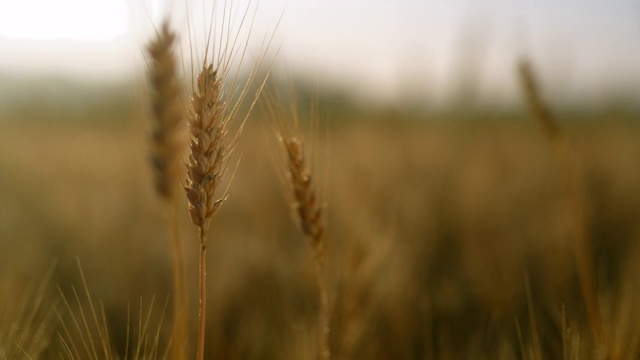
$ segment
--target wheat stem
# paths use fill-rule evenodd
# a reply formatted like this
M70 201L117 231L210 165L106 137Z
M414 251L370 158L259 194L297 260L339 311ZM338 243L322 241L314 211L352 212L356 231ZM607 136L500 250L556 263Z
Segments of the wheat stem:
M206 287L206 255L207 239L205 231L201 227L199 230L200 245L199 268L199 315L198 338L198 345L197 356L198 360L203 360L204 358L205 330L206 324L206 308L207 304Z
M320 300L320 312L319 316L321 352L320 357L322 359L329 359L331 354L330 349L330 328L329 307L328 294L324 276L324 258L321 252L316 251L316 275Z
M572 156L571 149L558 124L557 120L542 97L531 66L526 60L522 60L518 65L519 76L525 99L534 118L541 124L546 137L554 151L556 161L560 167L564 191L564 201L569 213L573 235L575 258L579 281L583 298L585 302L590 331L596 346L601 346L601 325L596 287L595 262L587 228L587 221L586 206L583 191L583 184L580 178L579 169Z
M321 207L318 203L315 189L313 185L311 173L306 164L302 139L295 136L280 139L287 153L288 171L287 175L292 191L292 198L301 231L311 239L311 244L315 254L316 276L319 295L319 329L320 359L327 359L331 358L330 345L330 324L328 294L324 276L324 265L325 261L323 236L324 232L324 214Z
M221 89L223 80L211 64L203 68L197 79L197 86L192 95L190 121L191 140L189 161L187 165L187 182L185 186L185 190L189 204L189 210L193 223L198 227L200 243L199 256L199 318L197 352L198 359L204 359L204 341L206 321L206 245L210 222L224 200L225 196L218 198L216 192L226 171L229 158L237 141L237 133L232 140L228 140L230 118L226 114L226 106Z
M168 232L170 235L171 252L173 267L173 291L175 299L173 305L173 329L172 340L173 344L172 349L173 359L185 359L185 350L187 336L186 323L187 316L185 281L185 273L183 263L183 253L179 235L179 226L177 212L177 202L173 201L170 207L168 226Z
M152 139L153 148L152 153L152 162L156 175L155 180L156 190L159 196L165 200L165 205L168 210L168 230L171 253L173 276L173 323L172 336L175 346L172 347L172 354L174 359L185 359L184 346L186 342L186 318L184 314L186 301L183 258L178 228L177 205L175 191L182 175L181 157L184 146L184 142L179 130L183 119L180 103L180 89L178 84L176 70L177 62L174 50L176 35L165 20L156 37L148 46L147 51L150 56L149 78L153 108L154 117L156 121Z

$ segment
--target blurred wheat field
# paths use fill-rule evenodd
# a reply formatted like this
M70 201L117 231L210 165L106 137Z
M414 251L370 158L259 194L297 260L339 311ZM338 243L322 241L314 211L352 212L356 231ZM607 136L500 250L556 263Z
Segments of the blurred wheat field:
M589 233L592 237L606 348L597 350L591 342L576 276L567 212L562 202L561 174L538 127L524 115L500 122L485 114L471 122L390 119L374 122L334 121L326 136L317 136L319 178L326 184L328 209L327 261L330 283L333 357L339 359L481 359L590 358L631 359L638 355L640 304L637 245L640 240L640 133L636 122L604 118L589 122L574 121L565 127L585 186ZM82 289L78 259L94 301L102 301L113 354L124 357L127 323L138 327L137 312L145 313L153 299L153 327L159 327L160 354L168 341L170 316L161 317L163 304L169 300L171 272L162 209L154 193L148 162L147 118L131 115L116 122L44 122L22 121L0 122L0 319L10 319L55 262L52 278L45 287L41 309L30 325L34 330L54 305L63 318L70 312L61 305L59 291L74 300L71 286ZM209 243L209 305L207 351L218 359L315 359L318 303L309 246L296 231L273 164L274 134L256 112L249 122L236 151L243 154L225 205L214 221L215 234ZM188 294L196 293L197 238L183 201L180 226L187 263ZM0 324L0 358L20 358L25 354L14 350L33 336L18 341L7 335L25 319L12 319ZM59 320L53 316L47 341L32 353L45 359L64 354ZM189 307L196 308L197 297L188 298ZM196 317L187 319L192 330Z

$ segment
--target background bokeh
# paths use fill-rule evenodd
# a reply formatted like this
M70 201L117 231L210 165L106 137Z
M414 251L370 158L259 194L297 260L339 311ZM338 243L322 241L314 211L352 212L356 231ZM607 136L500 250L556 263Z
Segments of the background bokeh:
M313 171L323 190L328 210L327 277L330 279L333 329L331 339L335 359L431 359L431 358L636 358L640 315L637 241L640 241L640 7L633 1L262 1L250 4L250 18L256 13L246 63L250 64L264 49L260 44L273 35L269 59L273 59L272 77L287 89L294 89L313 161ZM145 81L144 45L166 12L181 31L186 89L192 54L200 62L211 5L197 2L40 1L0 2L0 358L21 358L15 347L36 340L41 345L27 348L44 359L59 355L65 346L56 333L65 334L58 318L70 323L78 302L88 309L78 262L86 278L91 298L102 309L114 352L123 355L126 345L127 323L133 330L145 323L137 317L145 315L153 302L150 331L158 329L161 353L167 340L170 316L161 317L164 302L170 302L170 260L164 210L152 187L152 173L149 166L149 108ZM214 220L209 248L209 299L208 352L220 359L315 359L317 300L311 247L296 229L278 175L276 131L259 104L249 119L236 154L243 154L229 191L229 199ZM584 226L595 256L603 341L592 341L575 270L571 208L566 203L562 164L522 100L515 69L517 60L525 56L536 68L544 97L556 115L570 150L570 161L577 168L587 218ZM185 202L181 203L180 233L186 253L190 294L196 294L197 258L196 228L189 221ZM230 18L238 25L247 3L233 2ZM317 105L318 129L308 125L306 116L313 103ZM17 328L40 331L44 339L27 334L16 339ZM31 293L53 269L41 295ZM90 331L61 337L79 343ZM191 309L196 309L197 297L189 297Z

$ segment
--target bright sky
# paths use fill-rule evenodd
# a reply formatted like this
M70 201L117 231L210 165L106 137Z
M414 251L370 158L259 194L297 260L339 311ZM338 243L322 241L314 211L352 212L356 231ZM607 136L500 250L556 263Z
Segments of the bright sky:
M6 0L0 3L0 36L18 40L57 40L97 42L113 41L116 37L124 35L127 29L127 9L123 0L96 1L78 0L24 0L14 1Z
M573 93L597 98L602 92L621 86L640 88L640 3L630 0L260 0L253 37L261 41L263 33L271 30L284 10L284 17L277 34L276 45L281 47L279 60L289 68L310 72L323 79L331 79L368 96L382 98L410 96L438 102L456 90L464 78L474 79L485 97L506 98L517 96L513 79L514 60L522 53L530 54L546 83L553 84L552 93L571 99ZM0 0L0 73L29 74L51 73L80 77L125 78L142 63L141 40L149 34L152 22L159 24L164 4L169 4L175 22L186 23L184 0L15 0ZM189 1L189 9L203 9L202 4ZM203 12L194 11L191 16L195 25Z

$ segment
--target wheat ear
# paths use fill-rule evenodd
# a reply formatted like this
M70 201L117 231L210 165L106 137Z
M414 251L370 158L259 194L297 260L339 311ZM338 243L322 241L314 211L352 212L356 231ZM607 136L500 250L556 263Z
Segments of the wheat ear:
M601 346L601 330L598 300L596 290L596 279L593 254L589 237L585 201L582 189L583 185L578 170L577 165L573 159L569 145L554 115L543 99L532 68L528 61L522 59L518 65L518 73L524 97L534 118L540 123L547 139L552 147L562 175L565 202L571 218L571 229L573 233L574 248L576 252L576 265L581 288L586 307L590 330L594 341L597 346Z
M146 48L150 58L148 73L150 85L154 119L155 120L152 139L152 163L156 174L155 179L156 190L161 197L171 200L175 195L176 186L179 182L182 171L182 161L181 157L184 146L184 142L179 130L182 123L182 110L180 96L180 89L177 78L176 69L176 57L174 51L176 36L165 21L156 36Z
M330 330L330 324L327 287L324 278L324 265L325 261L324 250L324 213L322 207L318 202L318 196L312 180L312 175L307 165L302 139L294 135L281 138L281 142L285 150L287 157L288 170L286 175L290 186L293 203L301 231L310 238L312 247L315 252L316 276L320 299L320 359L329 359L331 355L329 342Z
M269 39L264 50L257 58L250 68L247 80L244 84L239 84L239 73L247 55L249 40L252 30L252 22L243 47L239 45L239 35L250 15L251 1L247 6L239 24L235 30L231 18L232 6L225 1L222 12L230 17L223 20L219 32L215 32L214 20L216 3L213 6L202 65L192 87L192 94L188 114L190 133L190 154L186 165L187 177L184 187L189 206L189 211L192 221L198 228L200 244L199 251L199 313L197 351L197 359L202 360L204 356L204 344L207 300L206 295L206 265L207 241L211 220L227 197L226 190L219 195L218 190L228 167L229 160L237 144L245 124L268 77L268 70L261 82L259 74L267 56L267 50L273 38ZM231 125L236 119L240 121L238 128L231 133ZM245 110L241 108L245 101L249 107Z
M325 215L324 206L321 202L305 150L304 142L300 126L300 120L295 93L291 92L291 99L283 99L282 94L274 83L272 88L265 95L266 99L263 103L266 114L276 128L278 139L283 151L280 155L278 165L283 168L281 179L285 196L291 205L293 212L293 219L297 223L302 234L309 238L311 246L315 254L316 277L319 295L319 359L327 359L331 358L330 345L330 325L328 293L324 275L325 259ZM315 101L311 107L310 117L313 122L317 121ZM288 109L284 104L289 103Z
M283 101L279 92L275 89L272 93L268 93L266 107L272 119L277 125L279 133L278 138L284 152L283 164L285 168L284 180L286 195L294 211L294 218L303 234L308 237L315 255L316 276L320 303L319 316L319 359L327 359L331 358L330 345L330 326L328 292L324 277L325 255L325 243L324 239L325 225L325 213L318 194L305 150L304 142L299 126L299 116L297 111L295 98L290 101L289 111L284 110Z
M187 168L187 182L185 186L186 195L189 203L189 210L192 221L198 227L200 240L199 275L199 316L198 339L198 359L204 359L204 342L206 311L206 253L208 229L211 219L224 200L224 196L217 198L216 194L227 167L229 157L235 147L236 141L228 139L230 119L225 113L225 103L221 90L223 80L214 69L212 65L206 65L201 71L196 80L196 86L191 99L191 113L189 117L189 123L191 134L190 153Z
M174 51L176 35L165 20L156 36L146 48L150 58L148 73L149 78L155 123L152 140L153 145L152 162L155 173L156 192L165 200L168 211L168 222L173 274L173 292L174 296L173 307L172 354L174 359L184 359L186 342L186 300L183 257L181 244L178 232L177 215L176 189L183 174L182 163L182 153L186 144L180 130L183 120L180 96L180 88L178 84L176 69L176 55Z

